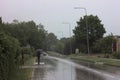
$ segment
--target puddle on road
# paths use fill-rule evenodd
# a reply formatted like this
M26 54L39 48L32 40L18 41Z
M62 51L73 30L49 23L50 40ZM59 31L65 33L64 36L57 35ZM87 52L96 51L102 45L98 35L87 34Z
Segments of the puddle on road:
M94 69L99 70L105 71L111 73L117 74L120 75L120 67L109 66L107 65L95 64L83 61L78 61L74 60L74 62L78 62L76 63L81 64L85 66L88 66L89 63L89 67Z
M75 71L76 69L76 79L74 80L105 80L103 77L94 73L89 72L81 69L76 68Z

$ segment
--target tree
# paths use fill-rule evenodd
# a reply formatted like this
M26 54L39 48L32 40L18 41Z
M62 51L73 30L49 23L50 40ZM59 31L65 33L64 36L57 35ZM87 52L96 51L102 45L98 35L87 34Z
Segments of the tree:
M71 44L70 39L72 38L66 38L66 41L64 45L64 54L67 55L71 54L71 50L72 52L71 48Z
M104 26L103 28L103 24L101 24L101 20L96 16L90 15L89 16L85 16L82 18L81 16L80 21L77 22L77 25L73 31L73 32L75 35L75 39L77 47L79 47L80 51L85 52L87 52L87 39L86 41L87 37L86 39L87 35L86 20L87 18L88 26L88 31L89 39L89 43L91 49L90 49L92 52L91 48L92 49L94 42L95 42L99 39L103 37L104 33L106 32Z
M113 36L111 35L109 35L96 41L96 43L95 43L93 48L94 52L99 53L112 53L112 44L113 44L115 40Z
M46 42L47 50L54 50L54 46L57 42L58 40L56 36L55 37L54 33L49 33L46 37Z
M13 23L10 23L4 24L4 27L2 27L4 31L8 34L9 34L14 37L18 39L21 44L22 47L24 47L28 45L30 45L30 46L35 48L35 49L39 48L43 48L43 44L44 46L43 42L45 38L46 34L46 31L44 30L44 26L40 24L41 25L35 25L37 24L33 21L23 22L19 22L18 20L14 20L16 21L13 21Z
M68 55L72 53L74 53L75 50L75 40L74 40L74 37L71 38L61 38L60 40L57 41L56 45L54 46L55 47L55 51L59 52L59 53L65 54L65 55ZM71 49L73 49L71 50ZM72 52L71 52L72 51Z
M2 18L0 16L0 26L2 23Z
M64 45L59 39L56 44L53 46L54 50L55 51L59 53L63 54L64 46Z
M16 76L14 76L16 69L17 65L18 67L19 59L19 55L20 53L19 54L20 48L20 46L18 40L11 36L7 34L5 34L5 32L1 29L3 26L3 24L1 18L0 19L0 80L14 80L12 79Z

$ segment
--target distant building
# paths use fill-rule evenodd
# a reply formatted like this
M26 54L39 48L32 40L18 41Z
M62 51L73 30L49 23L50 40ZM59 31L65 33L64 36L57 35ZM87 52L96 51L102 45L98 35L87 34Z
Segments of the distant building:
M120 36L114 36L115 40L116 40L113 44L113 52L120 52Z

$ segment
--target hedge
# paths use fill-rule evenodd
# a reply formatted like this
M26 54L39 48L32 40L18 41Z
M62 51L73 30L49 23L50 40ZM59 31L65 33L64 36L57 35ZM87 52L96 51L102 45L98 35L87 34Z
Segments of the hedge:
M19 42L14 38L5 34L1 29L0 32L0 80L12 80L13 76L14 78L15 70L19 61L18 62L19 57L18 59L19 55L19 51L20 49Z

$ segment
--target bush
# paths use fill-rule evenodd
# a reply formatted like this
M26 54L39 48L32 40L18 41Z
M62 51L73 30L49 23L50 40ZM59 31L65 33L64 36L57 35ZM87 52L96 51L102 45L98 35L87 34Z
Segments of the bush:
M113 54L113 58L120 59L120 52L117 52Z
M110 55L109 54L105 54L104 57L105 58L110 58Z
M115 41L112 35L111 35L104 37L95 42L93 48L93 52L98 53L107 53L111 54L112 52L112 45L114 41L115 43Z
M15 72L14 72L17 65L19 61L18 62L19 52L19 43L16 39L5 34L4 33L3 31L0 31L0 80L9 80L7 79L12 80L12 77L15 77L13 76Z

